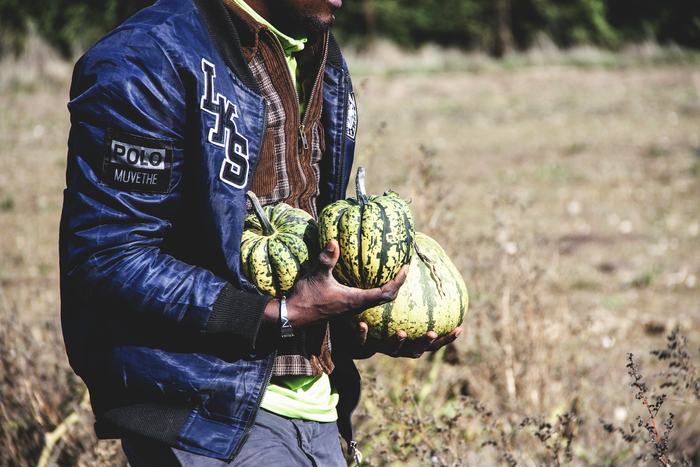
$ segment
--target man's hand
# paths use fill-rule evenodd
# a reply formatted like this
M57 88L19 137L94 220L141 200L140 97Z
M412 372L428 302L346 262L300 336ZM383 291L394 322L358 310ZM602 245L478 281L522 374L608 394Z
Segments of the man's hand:
M298 329L344 314L357 314L369 308L394 300L406 278L409 266L404 265L395 278L382 287L370 289L363 289L342 285L335 278L332 272L338 260L340 254L337 242L332 240L321 253L317 265L299 281L295 284L286 300L289 320L292 327ZM278 322L279 314L279 304L278 300L272 300L265 311L264 323L272 324Z
M427 332L425 336L415 340L408 340L406 332L401 329L387 341L379 341L369 336L369 328L366 322L360 322L358 328L359 335L358 338L363 348L360 353L356 358L361 358L364 356L370 356L377 352L396 357L419 358L425 351L435 351L447 344L451 343L461 334L462 330L459 326L449 333L439 338L434 331Z
M290 323L294 329L300 329L345 314L357 314L367 309L394 300L405 280L408 272L408 265L404 265L394 279L380 288L363 289L342 285L335 278L332 272L339 258L339 247L336 241L331 241L319 256L319 260L315 267L294 285L287 299L287 307ZM353 354L354 358L367 358L378 352L397 357L419 358L425 351L434 351L454 341L463 330L458 327L448 334L439 338L435 332L431 331L418 340L407 340L405 331L401 330L388 341L381 342L369 336L369 326L364 322L359 322ZM274 324L279 322L279 300L271 300L266 308L264 321L268 324Z

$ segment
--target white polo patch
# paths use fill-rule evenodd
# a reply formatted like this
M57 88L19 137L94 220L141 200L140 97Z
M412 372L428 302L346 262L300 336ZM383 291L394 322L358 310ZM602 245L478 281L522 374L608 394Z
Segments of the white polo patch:
M159 193L163 194L169 191L172 174L173 142L132 134L109 128L107 132L105 140L102 171L100 183L105 186L125 191L148 193Z

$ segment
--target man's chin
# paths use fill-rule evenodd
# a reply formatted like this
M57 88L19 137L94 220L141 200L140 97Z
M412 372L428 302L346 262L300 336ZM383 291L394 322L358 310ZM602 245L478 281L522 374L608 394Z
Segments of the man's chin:
M332 15L329 20L322 20L315 16L308 16L300 19L300 28L306 37L310 38L324 34L331 30L335 23L335 19Z
M275 16L272 20L271 23L282 32L293 37L298 37L303 36L309 38L325 34L332 28L335 22L335 18L332 13L334 8L322 9L317 12L302 12L298 11L289 4L288 0L270 0L274 7L272 10Z

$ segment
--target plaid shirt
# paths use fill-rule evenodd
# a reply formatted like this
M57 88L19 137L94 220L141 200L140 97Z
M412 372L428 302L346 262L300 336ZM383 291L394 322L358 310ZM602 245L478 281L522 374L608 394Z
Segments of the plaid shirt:
M317 218L316 199L319 193L320 162L324 148L324 132L321 123L323 80L315 79L322 73L326 57L325 37L307 46L299 60L302 66L311 71L305 81L305 85L310 86L310 98L303 116L299 115L297 92L291 80L287 65L276 39L270 31L256 23L242 10L225 2L237 14L246 21L255 39L254 46L244 47L244 51L248 51L249 65L259 85L262 95L268 103L267 131L260 160L250 187L264 206L285 203L308 212ZM294 375L316 376L332 372L330 329L328 324L320 324L302 331L295 331L295 337L282 340L273 371L273 376ZM252 206L248 200L248 215L252 214ZM299 132L303 128L306 146Z

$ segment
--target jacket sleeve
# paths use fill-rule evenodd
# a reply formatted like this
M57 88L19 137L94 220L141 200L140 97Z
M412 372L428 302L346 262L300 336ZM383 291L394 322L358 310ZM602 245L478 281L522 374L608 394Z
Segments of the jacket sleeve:
M102 303L134 315L129 320L162 320L164 324L187 327L201 333L229 333L254 346L265 305L272 298L239 290L222 278L195 264L188 264L169 254L165 241L171 233L181 204L184 169L198 154L188 154L185 129L187 116L185 87L176 67L154 39L143 31L123 31L105 39L77 63L74 73L69 106L71 117L67 173L60 238L62 293L97 310Z

